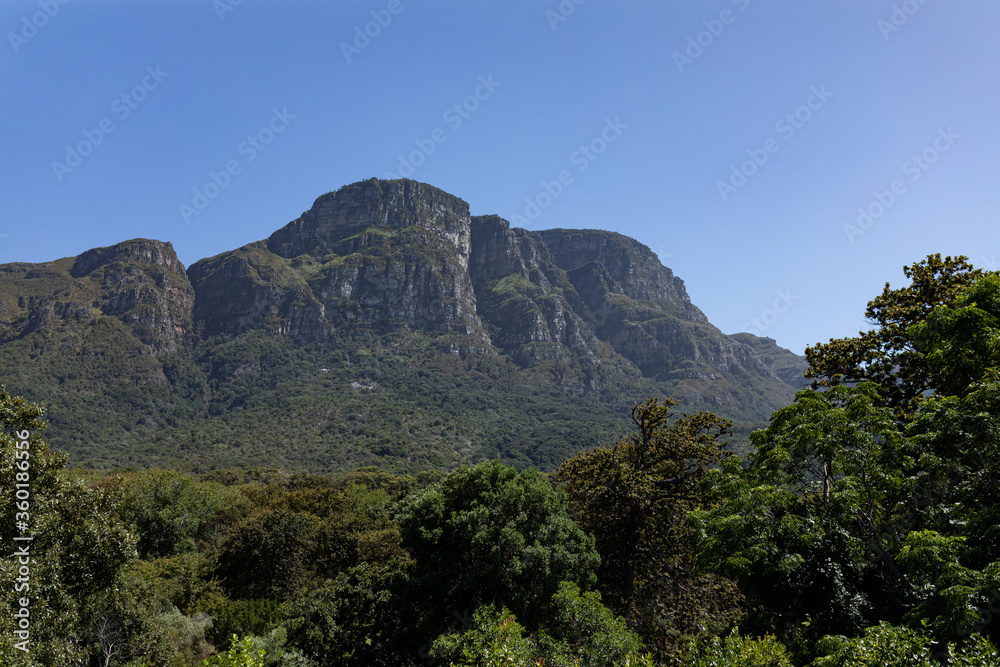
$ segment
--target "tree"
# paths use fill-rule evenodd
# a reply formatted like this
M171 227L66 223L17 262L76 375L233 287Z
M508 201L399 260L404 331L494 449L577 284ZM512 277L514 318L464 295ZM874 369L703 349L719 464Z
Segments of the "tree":
M770 634L758 639L741 636L735 629L723 637L705 636L687 646L675 664L687 667L792 667L791 657L786 648Z
M748 601L747 628L753 632L776 632L787 642L809 618L808 633L858 632L891 602L897 614L902 603L902 577L892 557L899 545L899 533L910 529L905 506L913 487L913 463L890 408L883 407L879 388L871 382L854 387L839 385L827 391L801 390L793 404L775 412L768 428L751 434L756 450L750 457L750 466L728 465L709 476L718 496L716 505L696 515L705 532L701 558L738 582Z
M854 634L882 620L932 633L936 641L960 641L974 630L995 636L1000 630L990 611L1000 593L1000 529L1000 278L990 273L961 288L951 289L932 306L932 272L912 271L925 296L899 300L896 332L910 354L879 382L839 383L798 393L795 403L774 413L768 428L751 435L756 448L748 468L728 464L710 474L718 505L696 515L706 534L701 556L738 581L748 600L748 626L755 632L774 629L787 641L815 639L826 633ZM909 403L894 402L885 396L906 387Z
M750 438L756 449L750 459L764 480L800 491L808 501L816 503L816 515L827 521L836 512L851 511L864 532L874 535L887 517L881 515L887 497L898 493L905 484L900 475L915 464L903 445L903 437L889 408L882 407L881 390L873 383L865 383L854 387L840 385L823 392L807 390L798 392L794 403L773 413L768 428L753 433ZM833 506L845 502L854 503L848 508Z
M279 625L283 619L279 604L273 600L249 599L227 603L216 610L210 627L205 634L205 638L218 650L229 650L232 636L261 636Z
M874 328L855 337L836 339L807 348L806 355L809 367L804 375L813 379L813 389L838 385L872 381L880 387L885 404L896 410L899 417L912 413L918 398L929 390L938 389L931 375L926 355L914 342L911 327L922 324L936 307L952 303L960 291L971 285L985 274L973 267L964 256L942 258L940 254L935 254L902 270L911 281L908 286L892 290L887 282L881 295L869 302L865 315Z
M225 653L218 654L202 662L201 667L265 667L266 649L258 646L258 642L251 636L241 638L235 636L231 637L231 648Z
M338 567L351 565L356 557L353 541L339 526L321 520L313 514L283 509L259 509L244 519L234 527L224 544L219 555L216 571L231 596L244 599L254 598L284 601L293 598L300 589L317 576L317 568L326 576L335 575Z
M599 448L565 461L557 473L568 494L573 515L583 528L594 535L602 561L598 579L604 598L612 609L626 617L645 639L664 651L675 649L681 642L708 627L724 627L738 616L735 587L723 579L696 571L694 540L687 522L687 513L700 507L705 499L702 483L708 470L722 461L724 454L719 438L730 433L731 423L705 411L671 421L670 409L677 401L650 399L633 407L632 418L637 430L610 448Z
M916 350L924 355L931 384L939 395L961 395L986 376L988 369L1000 367L1000 274L987 274L959 292L952 301L935 307L923 322L914 325L909 331Z
M938 664L933 658L932 641L929 637L910 629L885 623L881 623L866 630L864 637L848 640L842 636L825 638L819 645L824 654L812 663L812 667L865 667L878 665L884 667L933 667Z
M1000 658L1000 653L991 642L977 635L973 635L961 645L950 643L945 650L934 652L934 639L921 632L883 622L866 630L864 636L853 639L837 636L827 637L817 645L821 654L809 667L934 667L945 664L955 667L993 667Z
M167 557L193 552L200 541L215 541L223 529L247 513L249 504L245 496L236 490L214 482L198 482L193 476L166 470L151 470L139 472L114 473L100 482L101 487L116 497L120 518L129 525L134 526L139 539L138 547L141 558Z
M286 630L280 626L263 636L248 635L241 637L234 635L228 639L229 648L226 652L217 654L203 661L200 667L316 667L314 663L297 651L286 647Z
M906 432L920 467L919 494L927 500L920 506L922 525L944 533L953 533L958 525L968 537L974 563L982 567L993 560L1000 551L1000 429L1000 373L991 368L983 380L968 387L962 396L934 396L924 402Z
M552 611L544 623L538 641L544 657L544 664L561 665L578 665L582 667L601 667L624 662L628 656L638 656L644 648L640 637L631 631L624 620L602 604L600 594L595 591L581 593L578 586L570 582L563 582L552 600Z
M496 461L489 461L451 473L447 478L416 495L405 507L399 517L402 543L414 560L411 578L401 591L402 618L413 619L412 632L408 632L404 651L413 652L421 642L428 642L448 627L455 615L467 616L482 605L508 606L529 629L537 628L560 581L572 581L586 590L593 585L599 560L592 540L569 518L564 497L538 471L531 469L520 472Z
M441 660L450 667L505 667L509 665L523 667L541 662L538 657L540 652L534 640L524 636L525 629L505 606L498 609L492 605L487 605L474 612L471 627L462 633L443 634L435 640L429 653L436 660Z
M65 469L66 456L50 451L42 436L45 426L41 408L0 390L0 488L6 489L0 500L0 515L11 519L0 523L0 538L23 554L0 561L5 586L0 591L0 601L7 610L24 609L23 623L11 613L0 616L0 656L6 662L29 666L94 661L101 665L145 656L158 665L164 661L162 637L153 620L153 593L125 569L136 557L136 537L117 517L116 498L72 478ZM25 630L31 635L28 655L16 648L15 630ZM15 537L30 537L32 541L15 541Z
M121 665L140 658L152 665L166 665L172 649L159 622L153 612L157 611L158 596L152 585L140 575L130 569L123 569L108 590L83 601L81 612L90 630L88 640L94 647L93 651L100 666Z
M382 564L362 563L341 573L335 578L305 592L289 603L286 614L289 642L317 664L335 666L376 667L403 664L393 653L389 644L394 630L402 624L391 596L394 581L404 576L402 562Z

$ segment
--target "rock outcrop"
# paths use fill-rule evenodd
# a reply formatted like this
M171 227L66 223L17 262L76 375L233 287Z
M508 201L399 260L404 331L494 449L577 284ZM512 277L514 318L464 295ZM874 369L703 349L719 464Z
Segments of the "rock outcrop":
M348 186L318 198L312 208L265 240L193 264L188 271L198 295L194 317L204 323L207 334L236 334L261 326L304 343L326 342L334 336L363 332L381 334L400 328L464 337L462 348L467 353L487 353L490 344L476 311L475 293L467 270L471 245L469 208L465 202L430 186L410 181L379 181L374 179Z
M114 317L127 325L137 339L155 356L162 356L179 350L192 330L192 311L194 303L194 291L170 243L144 239L134 239L109 247L92 249L79 256L36 265L11 264L0 267L4 292L17 293L17 300L5 300L0 315L0 335L5 339L20 337L55 325L64 320L89 323L101 315Z

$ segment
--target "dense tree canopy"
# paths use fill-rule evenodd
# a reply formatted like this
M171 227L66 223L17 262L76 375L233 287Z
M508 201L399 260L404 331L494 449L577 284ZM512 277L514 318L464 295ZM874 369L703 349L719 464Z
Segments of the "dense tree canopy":
M635 406L631 414L637 430L612 446L583 453L563 463L558 474L568 493L573 515L583 528L595 535L601 559L600 587L610 607L626 617L646 638L657 638L664 648L708 626L723 627L734 619L737 593L727 581L695 571L693 540L687 521L687 513L700 507L704 500L703 479L708 469L723 460L721 437L729 432L730 423L710 413L689 414L672 421L670 409L677 401L651 399Z
M882 316L885 325L862 338L884 344L868 348L870 366L826 378L828 387L800 392L794 404L775 412L767 429L754 433L750 467L728 464L709 474L716 494L714 505L696 514L707 537L702 543L702 560L737 580L748 601L747 630L774 630L808 656L808 644L826 634L856 636L865 628L888 622L887 630L869 630L871 639L844 645L823 664L872 664L877 651L874 644L925 642L905 635L896 625L930 633L935 641L975 645L975 632L997 638L1000 629L993 613L1000 596L997 522L1000 517L1000 384L998 378L1000 355L1000 281L994 274L980 274L963 262L934 256L910 269L915 285L885 294L869 310ZM860 351L863 341L855 338L848 346Z
M519 472L494 460L458 471L414 497L399 516L403 545L415 561L411 577L404 591L404 615L419 620L410 641L427 642L450 625L456 616L467 616L483 605L491 604L509 607L528 627L537 627L561 581L572 581L589 590L594 581L599 560L592 539L569 518L564 498L541 473L531 469Z
M953 303L959 292L976 282L984 273L970 264L964 256L942 258L938 253L903 269L911 283L903 288L891 289L887 282L882 294L869 302L865 315L874 328L851 338L833 339L806 349L809 366L805 376L813 378L813 388L832 386L843 383L875 382L881 389L883 400L901 414L912 411L915 400L927 391L938 389L930 371L926 354L915 341L912 327L922 325L935 308Z
M136 557L136 537L116 515L115 498L70 479L65 470L65 457L50 451L42 437L45 426L41 409L0 389L0 485L2 489L0 535L10 551L1 563L4 583L0 597L7 612L0 616L0 654L27 666L44 666L114 657L119 664L143 655L164 656L163 639L149 617L153 591L126 569Z

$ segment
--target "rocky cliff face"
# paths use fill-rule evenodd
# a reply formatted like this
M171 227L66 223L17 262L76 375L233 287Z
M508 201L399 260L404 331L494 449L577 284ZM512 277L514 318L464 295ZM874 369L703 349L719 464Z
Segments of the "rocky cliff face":
M674 391L695 402L720 406L732 402L742 390L732 385L756 384L781 393L787 383L757 356L753 346L726 335L713 326L688 297L682 280L661 264L653 252L639 242L616 233L597 230L551 230L539 232L511 229L506 221L493 215L474 219L470 268L482 318L492 325L493 341L523 366L553 359L576 360L585 365L613 364L624 358L649 378L670 383Z
M0 309L0 336L8 340L60 325L64 321L89 323L102 316L114 317L126 324L137 339L155 356L162 356L178 350L192 330L193 289L170 243L136 238L110 247L92 249L77 257L37 265L10 264L0 267L3 292L17 297L3 300Z
M273 252L288 259L304 254L322 255L345 250L342 242L367 228L373 227L399 230L414 226L423 228L451 245L463 270L467 265L470 245L469 205L461 199L428 185L408 180L382 181L375 178L343 187L337 191L319 197L303 215L277 231L267 241L267 246Z
M653 380L668 382L692 400L724 404L741 391L732 384L764 382L772 392L787 390L786 383L756 356L752 348L719 332L690 300L683 284L645 245L617 233L594 230L551 230L537 233L513 228L498 216L471 217L466 202L422 183L371 179L319 197L309 210L265 240L194 264L188 271L197 294L194 316L208 334L236 335L259 328L305 343L323 343L363 334L380 335L399 330L421 331L437 336L442 348L462 356L503 356L523 368L541 368L552 382L577 391L598 389L630 365Z
M476 290L478 310L489 324L493 343L511 356L519 365L526 366L544 361L581 359L596 364L596 358L607 355L594 332L574 309L572 302L579 302L578 296L564 271L557 266L547 246L538 235L522 229L511 229L508 222L494 215L475 218L472 228L472 249L469 272Z
M599 265L610 281L609 286L633 300L654 303L658 309L690 321L704 323L709 322L702 312L691 303L682 280L674 276L672 271L661 264L657 256L647 247L635 240L617 233L594 230L575 230L556 229L537 232L539 237L550 251L557 265L567 271L590 266L595 267Z
M503 356L522 368L555 367L548 380L579 392L601 387L611 375L630 367L692 400L724 405L749 387L763 384L768 394L799 387L795 364L786 360L780 370L768 364L753 341L723 335L688 298L683 282L644 245L620 234L597 230L552 230L537 232L515 229L499 216L470 217L468 203L431 186L407 180L389 181L369 179L320 196L309 210L265 239L193 264L185 273L170 244L139 239L88 251L77 258L40 265L11 264L1 268L16 299L0 299L0 316L5 317L7 338L42 329L56 319L83 322L100 315L119 318L155 356L177 351L196 323L203 336L235 336L257 330L288 337L299 344L319 344L402 331L419 331L437 338L440 348L458 356Z
M489 342L477 313L475 295L467 269L471 245L469 207L464 201L429 186L410 181L379 181L374 179L345 187L317 199L312 208L265 240L194 264L188 271L198 295L194 314L209 334L237 334L260 326L303 342L325 342L338 335L364 332L382 334L400 328L458 336L464 353L489 353Z

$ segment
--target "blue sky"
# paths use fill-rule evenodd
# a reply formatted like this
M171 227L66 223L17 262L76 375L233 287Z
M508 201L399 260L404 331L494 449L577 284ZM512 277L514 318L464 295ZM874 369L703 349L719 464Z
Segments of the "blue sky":
M0 262L46 261L139 236L171 241L185 265L262 238L308 209L316 197L350 182L402 173L466 199L474 214L495 213L530 229L597 228L621 232L648 244L685 282L693 301L726 333L752 329L799 353L809 344L858 333L866 303L888 282L902 284L902 268L934 252L968 255L978 267L1000 268L1000 73L1000 5L993 0L885 0L645 2L380 0L361 2L230 0L5 0L0 8L3 161L0 170Z

